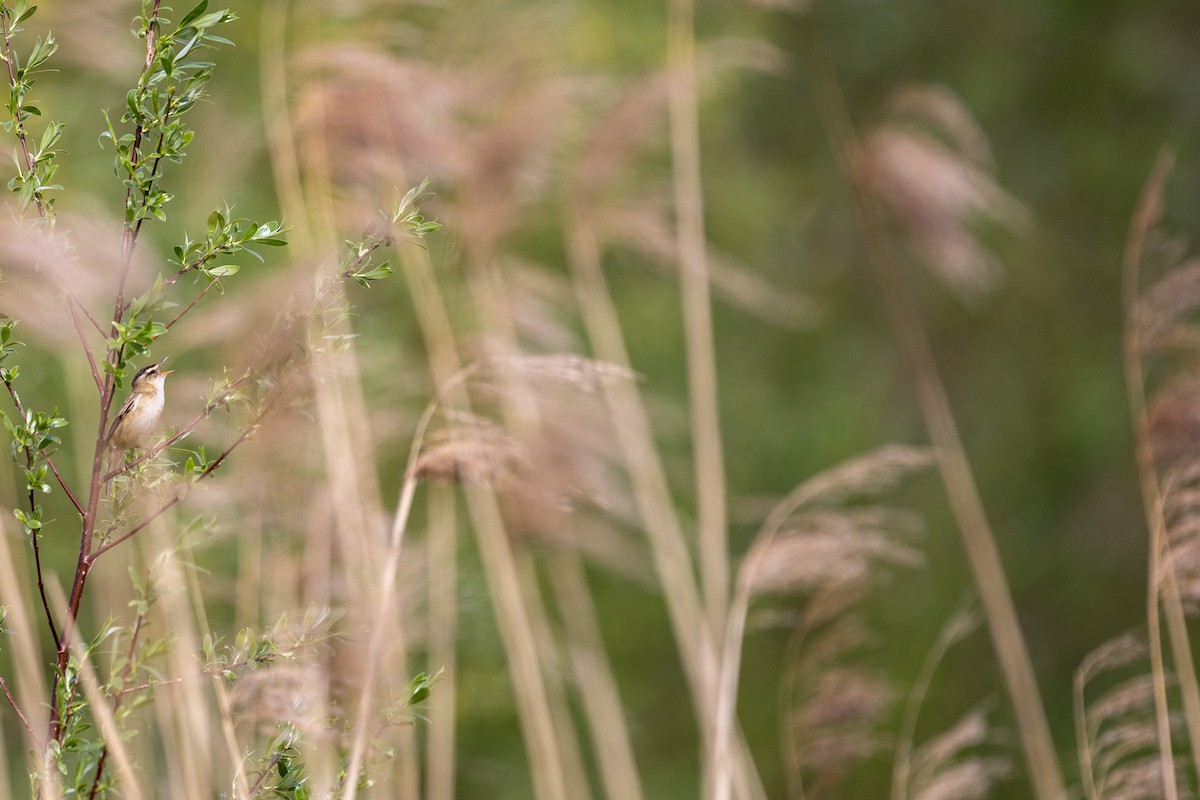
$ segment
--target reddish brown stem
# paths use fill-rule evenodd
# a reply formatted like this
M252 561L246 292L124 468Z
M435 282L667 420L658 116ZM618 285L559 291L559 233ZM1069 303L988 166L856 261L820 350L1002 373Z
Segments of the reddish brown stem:
M40 751L41 747L40 740L35 733L27 717L22 711L11 693L7 684L4 678L0 676L0 685L6 698L16 714L25 729Z

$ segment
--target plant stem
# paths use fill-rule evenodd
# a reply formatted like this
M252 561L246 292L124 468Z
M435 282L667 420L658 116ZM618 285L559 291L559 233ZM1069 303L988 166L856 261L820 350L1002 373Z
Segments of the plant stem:
M1175 160L1172 153L1164 151L1159 157L1143 191L1131 225L1123 260L1123 287L1126 327L1124 339L1124 363L1129 410L1135 434L1138 474L1148 525L1148 567L1146 607L1151 666L1162 777L1168 800L1178 796L1175 773L1170 714L1167 692L1169 679L1166 674L1160 615L1165 610L1180 692L1183 701L1193 766L1200 771L1200 694L1177 578L1169 557L1169 535L1163 509L1164 499L1156 467L1146 405L1143 354L1144 343L1138 337L1137 303L1140 280L1140 269L1147 237L1160 221L1163 188Z
M730 573L727 536L726 486L719 418L716 357L712 324L701 168L694 28L694 0L668 0L669 107L674 196L677 218L676 244L679 255L681 292L688 371L697 505L701 584L708 620L715 638L720 639L729 596Z
M903 276L903 265L893 251L878 204L856 188L851 165L859 143L830 59L817 35L809 38L816 105L845 181L851 187L856 217L866 252L868 265L877 284L918 405L936 454L943 484L960 533L1016 719L1035 797L1041 800L1062 800L1065 789L1043 703L995 540L989 524L924 327Z

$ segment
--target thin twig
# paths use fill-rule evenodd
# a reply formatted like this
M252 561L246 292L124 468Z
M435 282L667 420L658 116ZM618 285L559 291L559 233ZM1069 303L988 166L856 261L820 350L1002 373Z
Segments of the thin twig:
M0 677L0 685L6 698L39 751L42 749L41 741L34 731L27 717L22 711L10 691L6 681L3 677Z
M102 479L105 483L137 466L154 458L161 452L187 436L214 411L224 406L230 397L248 381L252 374L250 370L246 370L241 376L228 384L225 389L191 420L178 429L173 435L151 447L131 461L104 474Z
M67 304L81 345L87 358L92 375L98 391L103 392L103 382L100 376L93 353L86 340L79 317L77 309L78 301L73 295L69 295Z
M197 304L218 282L214 280L207 285L194 299L171 320L163 326L168 330L175 324Z
M40 553L39 533L35 530L31 533L30 538L35 560L35 568L40 597L49 628L56 646L61 642L48 601L45 588ZM5 381L4 383L17 410L22 418L26 418L26 412L11 381ZM55 468L54 473L67 494L78 509L78 504ZM35 497L31 487L28 498L31 514L36 507ZM31 464L33 457L32 450L25 448L27 464ZM50 457L42 450L41 454L50 465Z
M97 558L135 535L144 529L162 514L183 499L191 486L207 478L222 465L226 458L258 428L272 406L267 403L260 412L242 431L238 437L215 460L211 462L183 489L164 502L139 523L115 539L109 541L94 549L87 559L90 566Z
M84 509L72 492L51 458L47 456L47 464L57 480L66 495L81 517L85 514Z

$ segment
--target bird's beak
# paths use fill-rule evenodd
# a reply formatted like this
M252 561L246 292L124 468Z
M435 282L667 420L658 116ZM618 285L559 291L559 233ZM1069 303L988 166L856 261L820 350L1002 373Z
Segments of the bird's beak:
M160 368L159 374L165 376L173 373L176 370L162 370L161 367L169 357L168 355L158 362L158 365Z

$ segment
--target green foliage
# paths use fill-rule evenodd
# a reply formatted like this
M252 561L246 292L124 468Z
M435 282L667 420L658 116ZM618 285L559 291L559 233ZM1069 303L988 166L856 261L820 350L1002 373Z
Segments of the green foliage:
M440 229L440 223L425 219L421 213L418 203L428 192L430 182L426 179L402 196L396 190L396 198L390 210L381 213L385 221L384 232L364 235L359 241L346 241L347 253L341 264L340 277L352 279L364 288L370 288L371 283L385 278L395 272L388 261L374 262L373 257L377 250L385 246L391 246L398 239L420 242L425 236Z
M305 772L303 756L298 747L301 736L300 731L292 725L285 725L271 741L267 749L264 763L257 772L258 777L251 789L251 798L277 798L283 800L306 800L311 796L308 783L308 778Z
M18 211L23 214L31 202L35 202L43 218L53 206L53 199L45 196L47 192L63 189L61 185L52 183L58 167L56 160L59 151L55 149L62 135L62 124L49 121L36 146L30 148L25 124L30 116L41 116L41 109L30 102L29 95L35 82L33 75L46 71L46 64L57 50L58 44L51 35L36 39L28 55L23 61L12 47L12 38L23 30L20 25L36 12L38 6L27 6L25 0L17 0L12 7L0 3L0 29L3 39L0 55L7 68L8 97L5 105L9 118L0 122L0 128L16 135L22 152L13 156L17 174L7 182L8 189L18 194Z
M165 206L174 196L159 186L162 160L180 163L195 134L182 119L202 97L212 74L214 63L193 58L199 51L231 42L212 31L238 18L227 9L207 13L207 0L203 0L183 17L173 30L165 18L159 17L159 0L143 0L141 15L135 21L134 33L147 43L146 61L137 84L126 96L126 106L119 122L132 128L120 134L106 112L106 129L101 135L101 141L108 140L115 149L114 170L126 186L125 221L127 230L135 230L145 218L165 219Z
M44 750L50 775L32 775L37 794L60 790L64 796L103 798L115 785L105 740L93 730L91 699L82 689L81 677L95 666L94 655L107 642L108 670L99 690L121 735L133 734L132 714L149 700L162 679L154 664L175 644L173 635L148 636L165 562L179 559L209 527L207 519L186 524L175 545L142 576L130 570L132 622L125 626L110 621L83 648L73 649L86 580L96 559L133 536L186 495L189 485L209 477L280 401L287 370L302 367L302 359L265 360L213 381L197 417L157 445L104 467L105 424L98 426L88 494L79 502L51 460L62 444L57 431L68 423L62 415L26 407L18 394L16 320L0 315L0 377L16 411L2 416L29 503L13 511L30 541L45 620L55 647L49 730L44 737L28 731ZM152 348L212 288L222 295L227 280L239 274L247 259L262 261L261 248L286 245L282 223L235 216L227 204L208 215L202 236L186 235L173 250L172 271L157 276L149 288L126 301L126 280L143 221L164 219L172 194L162 185L165 164L182 162L194 137L186 116L204 96L215 65L199 55L230 41L216 32L237 18L227 9L210 11L206 0L194 6L175 24L162 15L161 0L144 0L132 32L145 44L145 64L117 122L106 113L101 142L113 146L113 168L125 187L121 269L112 319L100 321L64 287L100 398L100 420L108 420L131 363L149 356ZM58 46L50 35L38 39L23 60L13 48L13 39L37 9L20 0L10 4L0 1L1 57L8 69L7 119L0 124L17 138L16 175L9 182L21 213L34 203L41 219L53 223L51 192L62 125L51 121L37 140L28 138L27 120L42 113L29 99L35 76L44 73ZM373 263L375 252L399 239L418 240L439 227L423 218L416 203L428 184L422 183L383 214L387 230L352 244L338 277L321 291L311 308L282 311L272 330L282 337L294 336L312 320L341 305L345 278L367 285L392 272L387 262ZM219 633L205 637L199 676L214 675L231 684L243 672L265 669L326 637L338 615L316 610L295 626L284 615L270 631L241 630L229 644ZM51 522L37 496L50 493L56 480L80 514L79 557L66 609L54 609L44 589L40 538ZM303 798L309 794L294 730L286 730L269 745L261 796ZM214 457L203 445L183 450L182 465L157 456L217 410L244 408L250 416L238 436ZM203 287L183 308L171 288L190 273ZM428 695L427 682L419 681L409 690L407 703ZM100 336L102 356L93 351L87 321Z

